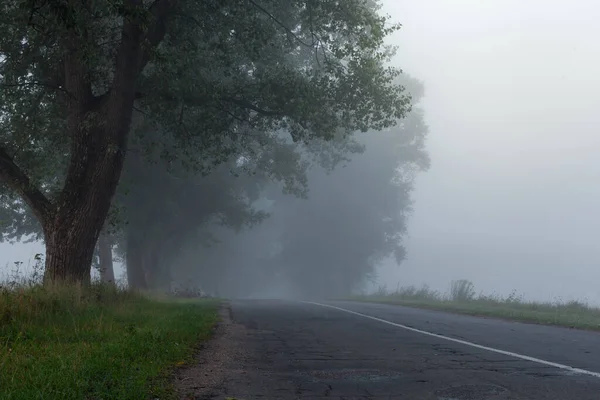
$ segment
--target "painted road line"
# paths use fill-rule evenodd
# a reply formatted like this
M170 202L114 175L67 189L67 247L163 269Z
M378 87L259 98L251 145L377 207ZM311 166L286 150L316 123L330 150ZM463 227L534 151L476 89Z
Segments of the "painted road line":
M454 338L426 331L365 314L331 305L314 302L304 302L304 303L337 310L397 327L406 330L448 341L457 343L484 350L540 364L557 368L579 374L583 374L595 377L600 379L600 373L574 367L541 359L504 350L494 348L467 341Z

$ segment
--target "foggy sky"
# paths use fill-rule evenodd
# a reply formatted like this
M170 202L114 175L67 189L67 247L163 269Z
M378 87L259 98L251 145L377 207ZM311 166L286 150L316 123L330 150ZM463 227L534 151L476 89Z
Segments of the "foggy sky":
M596 17L600 11L600 4L591 0L565 1L536 1L422 0L417 2L387 0L386 11L405 26L392 42L399 45L398 63L407 71L425 82L426 94L423 105L430 128L428 147L432 162L430 171L418 177L415 194L415 212L409 223L408 260L392 273L388 267L381 275L382 281L420 284L425 282L444 290L450 279L471 278L479 289L507 293L514 289L536 298L586 298L600 304L600 251L596 245L599 222L600 186L599 134L600 53L597 42L600 32Z
M563 1L521 0L490 1L472 0L387 0L385 10L404 27L390 42L399 46L397 64L425 84L426 94L422 104L430 131L427 147L432 161L431 170L418 176L414 196L414 213L409 222L407 244L408 260L399 267L388 265L381 270L380 281L390 286L428 283L435 288L444 290L452 279L467 278L473 280L477 288L486 292L508 293L514 289L536 299L581 298L600 304L600 249L596 249L597 228L600 224L600 161L596 154L600 146L599 126L600 54L597 42L600 30L596 22L600 4L592 0ZM0 244L0 265L24 258L27 251Z

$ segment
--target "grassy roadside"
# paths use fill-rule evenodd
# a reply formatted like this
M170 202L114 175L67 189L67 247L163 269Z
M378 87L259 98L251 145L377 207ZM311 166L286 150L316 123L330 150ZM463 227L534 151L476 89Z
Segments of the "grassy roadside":
M577 301L563 302L540 302L526 301L514 294L506 297L482 295L476 295L472 284L467 281L455 281L451 286L449 293L442 293L431 290L427 287L419 288L412 287L400 288L392 293L382 290L370 295L352 296L350 300L357 301L390 304L469 315L497 318L515 321L558 326L580 329L600 331L600 308L590 306L586 303Z
M38 287L19 289L0 289L0 400L61 399L120 399L170 399L173 395L173 388L169 379L172 368L190 361L197 342L208 339L217 318L217 301L167 301L153 300L132 293L95 285L92 289L45 289Z

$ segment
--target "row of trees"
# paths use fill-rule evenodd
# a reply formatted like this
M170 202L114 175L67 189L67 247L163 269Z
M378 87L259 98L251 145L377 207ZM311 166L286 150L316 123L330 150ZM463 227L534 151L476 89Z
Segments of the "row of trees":
M210 229L217 240L208 247L184 246L171 270L178 284L189 282L221 295L234 296L252 296L261 295L309 297L343 295L359 287L376 274L376 267L382 262L402 262L405 254L401 239L405 236L407 218L411 210L411 192L416 173L427 168L429 161L423 147L427 131L421 110L415 107L396 127L385 131L354 135L351 141L328 143L321 149L320 158L306 166L307 188L306 198L282 192L280 185L267 181L260 201L255 203L255 209L268 212L270 216L254 227L238 232L231 229ZM422 95L422 84L404 75L402 80L416 105ZM344 159L331 158L333 144L346 148Z
M275 190L305 198L316 164L331 168L357 149L351 137L356 132L372 132L392 128L410 112L411 102L400 80L400 71L387 65L394 50L384 45L385 37L400 28L378 13L379 5L372 0L313 0L307 1L245 0L206 1L176 0L70 1L14 0L2 4L0 48L0 225L4 239L15 239L34 234L46 244L45 282L88 282L95 251L107 279L114 246L126 261L130 286L156 289L170 284L175 261L194 248L214 242L214 225L233 232L263 223L268 214L254 207L257 201ZM396 154L396 164L422 165L422 138L418 147L404 146L408 154ZM399 240L388 230L403 232L397 218L381 234L392 249ZM293 254L291 244L305 240L289 236L286 247Z

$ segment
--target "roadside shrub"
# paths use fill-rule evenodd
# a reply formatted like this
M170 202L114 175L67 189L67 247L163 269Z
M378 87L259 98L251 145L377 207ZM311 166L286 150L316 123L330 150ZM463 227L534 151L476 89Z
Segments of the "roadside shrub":
M450 296L452 301L462 302L466 301L470 301L474 299L476 294L474 286L472 282L468 280L463 279L452 281L450 287Z

